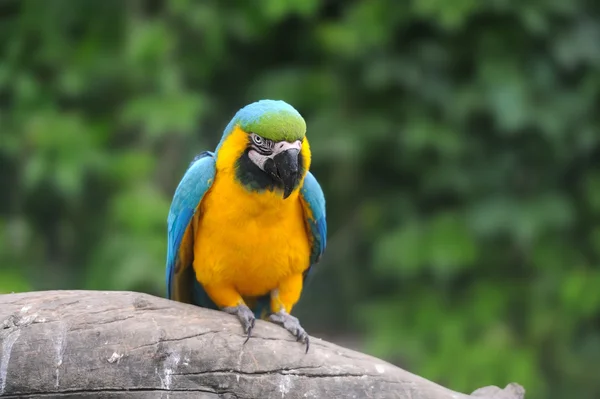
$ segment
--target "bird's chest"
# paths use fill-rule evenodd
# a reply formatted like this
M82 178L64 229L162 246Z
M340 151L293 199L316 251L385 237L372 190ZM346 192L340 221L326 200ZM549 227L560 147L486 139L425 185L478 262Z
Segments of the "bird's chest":
M310 246L304 220L302 206L297 195L284 200L279 195L272 193L256 193L240 192L215 181L214 185L203 201L195 232L194 268L199 281L204 284L225 284L232 285L243 295L255 296L265 294L278 286L282 279L292 274L301 273L309 266Z

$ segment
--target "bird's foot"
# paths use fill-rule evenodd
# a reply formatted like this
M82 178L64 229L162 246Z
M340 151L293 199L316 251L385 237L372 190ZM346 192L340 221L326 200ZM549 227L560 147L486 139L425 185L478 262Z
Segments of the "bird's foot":
M244 342L244 344L248 341L250 337L255 324L255 317L253 312L245 305L240 305L233 307L226 307L222 309L224 311L230 314L237 316L243 328L245 334L247 334L247 338Z
M283 311L280 311L276 313L272 313L269 317L269 321L282 326L298 339L296 340L306 344L306 353L308 352L309 346L309 336L302 327L299 322L297 318Z

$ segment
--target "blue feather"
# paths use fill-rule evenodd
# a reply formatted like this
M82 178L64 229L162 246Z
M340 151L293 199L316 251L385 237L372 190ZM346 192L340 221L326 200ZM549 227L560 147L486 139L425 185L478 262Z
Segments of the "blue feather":
M190 268L193 257L193 241L182 243L186 232L195 213L203 197L211 186L215 175L215 164L214 153L205 151L194 158L183 177L175 192L168 216L168 238L166 274L167 286L167 298L172 299L175 289L191 289L191 287L175 287L175 276L185 272Z
M295 115L299 118L301 118L301 116L295 108L286 102L279 100L261 100L240 109L236 116L239 123L244 124L252 124L257 122L268 113L286 112Z
M305 274L305 280L314 264L318 263L326 248L327 232L325 198L322 190L318 182L312 173L308 172L306 176L300 192L303 199L303 204L305 207L305 213L312 238L312 243L310 265ZM308 209L312 215L312 219L309 215Z

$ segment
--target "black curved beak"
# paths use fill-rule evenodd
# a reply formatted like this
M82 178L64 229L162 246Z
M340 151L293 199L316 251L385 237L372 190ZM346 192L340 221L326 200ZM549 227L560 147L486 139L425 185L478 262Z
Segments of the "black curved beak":
M274 156L271 161L270 158L265 164L265 170L276 180L282 185L284 193L283 196L284 199L288 198L293 191L297 187L299 180L299 168L298 163L299 153L298 149L293 148L282 152Z

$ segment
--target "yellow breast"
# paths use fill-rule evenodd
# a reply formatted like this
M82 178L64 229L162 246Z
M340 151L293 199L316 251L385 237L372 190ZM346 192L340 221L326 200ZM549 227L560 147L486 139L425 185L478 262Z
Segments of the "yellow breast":
M218 157L215 179L211 188L202 201L195 224L194 267L198 281L204 285L219 284L232 284L242 296L256 296L265 294L277 287L281 280L292 274L301 273L309 267L310 247L303 210L298 191L294 192L287 199L283 199L281 193L271 192L260 193L249 191L236 181L234 175L234 155L246 141L245 137L236 137L239 133L234 132L229 139L230 143L225 143Z

